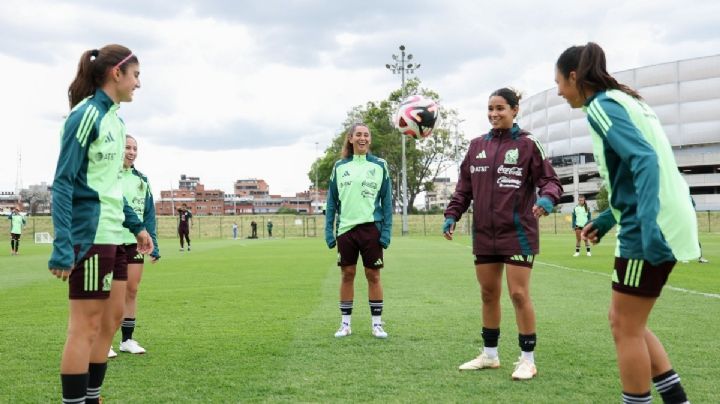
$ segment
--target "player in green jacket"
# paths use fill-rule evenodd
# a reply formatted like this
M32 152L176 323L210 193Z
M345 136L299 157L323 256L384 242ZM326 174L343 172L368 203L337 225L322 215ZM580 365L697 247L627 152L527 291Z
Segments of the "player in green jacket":
M88 50L81 56L76 76L68 90L71 110L62 129L60 152L52 189L53 221L55 236L52 253L48 266L53 275L64 281L69 279L69 324L60 369L64 403L98 403L107 365L107 352L121 319L127 279L127 267L122 238L129 228L136 237L139 252L150 253L153 249L152 239L137 216L124 199L119 177L122 166L126 129L117 114L119 103L132 101L134 90L140 86L138 60L129 49L120 45L108 45L100 49Z
M137 140L130 135L126 135L126 142L121 179L124 197L141 221L153 240L154 249L150 254L150 263L155 264L160 258L156 232L156 216L154 202L148 179L133 166L137 156ZM144 266L144 254L137 251L137 244L132 232L126 231L123 241L128 263L128 278L121 329L122 337L119 347L120 351L135 354L143 354L147 351L132 338L136 323L137 296L139 284L142 278ZM109 358L117 356L111 346L108 354Z
M582 230L587 223L592 220L592 214L586 202L586 199L584 195L579 195L578 200L578 205L574 207L572 214L572 227L575 232L576 238L576 243L574 257L580 256L581 234ZM588 240L586 238L585 243L587 256L591 256L591 248Z
M392 188L386 161L370 154L371 134L366 124L355 124L349 130L343 147L342 158L335 163L330 178L327 200L325 236L328 247L333 249L337 244L338 252L338 265L341 269L340 301L341 325L335 336L339 338L351 335L351 318L354 295L354 281L358 256L362 256L363 264L368 285L368 292L371 315L372 334L377 338L386 338L388 334L384 331L381 319L383 304L383 292L380 277L380 269L384 267L383 252L390 244L392 225Z
M26 223L26 218L20 214L20 210L16 207L12 209L12 213L8 217L11 223L10 227L11 243L11 255L18 255L19 243L22 232L22 230Z
M565 98L572 108L582 108L587 115L596 163L608 189L609 208L583 228L582 237L596 244L614 225L618 225L609 319L617 353L624 403L651 403L650 379L666 403L687 403L686 394L661 342L647 327L647 320L676 261L699 258L697 223L687 184L679 173L670 144L656 115L635 90L617 82L607 71L604 51L597 44L590 42L583 46L570 47L561 54L556 64L555 78L558 85L558 94Z

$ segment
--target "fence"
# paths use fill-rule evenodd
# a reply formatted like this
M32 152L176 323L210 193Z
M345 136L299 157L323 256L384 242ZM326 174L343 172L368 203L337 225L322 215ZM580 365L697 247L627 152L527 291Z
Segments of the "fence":
M191 239L231 238L233 223L238 224L238 238L247 238L251 232L251 221L257 222L257 235L261 238L268 237L267 224L270 220L273 224L273 238L300 237L324 237L325 218L321 215L240 215L236 216L194 216L190 235ZM427 215L408 215L409 235L440 235L444 218L441 214ZM540 219L540 233L564 234L572 232L570 214L555 213ZM720 211L703 211L697 213L699 232L720 232ZM51 218L46 216L29 217L23 233L30 234L41 232L54 233ZM163 238L177 237L177 216L159 216L157 223L158 237ZM471 214L467 214L456 224L456 234L470 235L469 218ZM401 215L395 215L393 219L393 236L400 236L402 231ZM9 240L9 233L5 233L4 238ZM32 239L26 236L26 240Z

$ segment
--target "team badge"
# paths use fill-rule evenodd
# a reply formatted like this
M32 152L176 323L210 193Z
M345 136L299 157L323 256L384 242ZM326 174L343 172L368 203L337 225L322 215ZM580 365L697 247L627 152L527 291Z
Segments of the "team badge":
M517 164L519 157L519 151L516 147L515 149L511 149L506 152L505 157L504 164Z

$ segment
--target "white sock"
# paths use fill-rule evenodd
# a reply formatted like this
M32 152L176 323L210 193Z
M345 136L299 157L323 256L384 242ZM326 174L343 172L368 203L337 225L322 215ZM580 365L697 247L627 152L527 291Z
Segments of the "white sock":
M342 319L342 323L348 325L346 326L350 326L351 322L351 315L341 315Z
M382 325L381 316L371 316L372 325L374 326L378 325Z
M483 347L483 352L490 358L497 358L498 356L498 348L496 347Z
M521 355L522 359L523 359L533 364L534 364L534 351L527 352L523 351L521 351Z

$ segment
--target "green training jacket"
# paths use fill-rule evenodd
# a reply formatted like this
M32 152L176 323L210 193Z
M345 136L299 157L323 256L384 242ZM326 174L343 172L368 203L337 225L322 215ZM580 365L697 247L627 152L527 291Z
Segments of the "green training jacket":
M631 259L644 259L653 265L672 260L688 260L700 257L697 230L697 223L687 183L679 173L670 144L658 118L646 103L618 90L610 90L597 93L587 100L584 107L591 130L595 159L608 190L610 207L592 221L601 236L617 223L619 227L615 256Z
M123 168L121 172L121 179L123 190L123 196L143 224L153 240L154 248L150 255L156 258L160 258L159 249L156 232L156 215L153 197L147 177L142 174L133 166L129 168ZM132 244L136 243L136 237L129 231L125 231L123 242L125 244Z
M124 199L120 179L124 152L126 128L117 114L119 106L99 88L95 94L86 98L72 109L64 124L61 134L61 147L52 188L52 216L55 234L49 268L71 268L75 262L74 246L79 246L77 257L82 257L93 244L121 245L127 227L136 235L145 227Z

